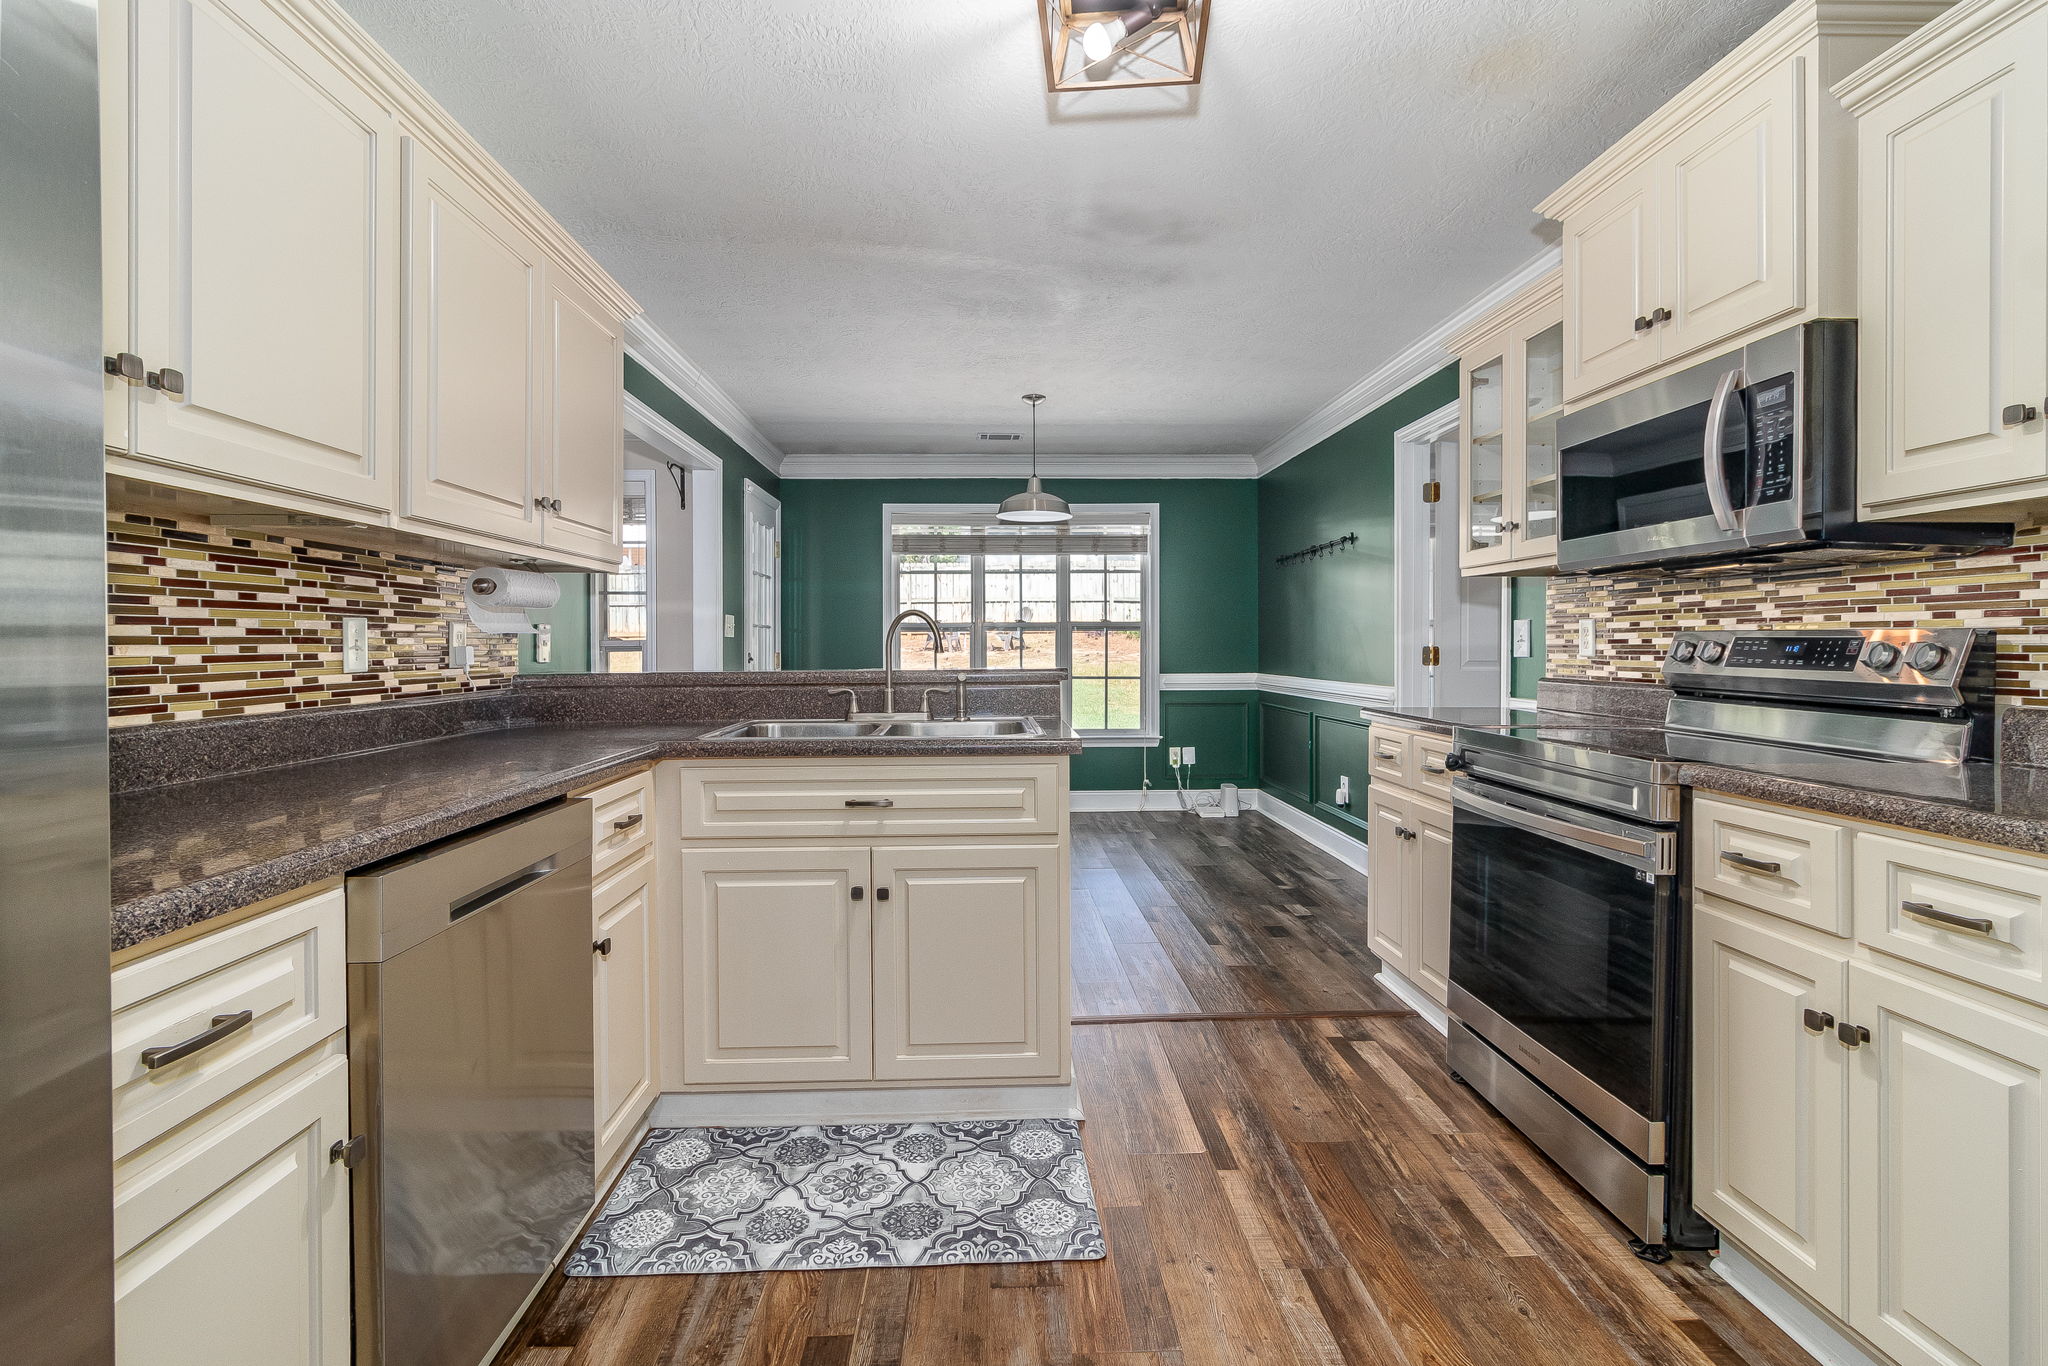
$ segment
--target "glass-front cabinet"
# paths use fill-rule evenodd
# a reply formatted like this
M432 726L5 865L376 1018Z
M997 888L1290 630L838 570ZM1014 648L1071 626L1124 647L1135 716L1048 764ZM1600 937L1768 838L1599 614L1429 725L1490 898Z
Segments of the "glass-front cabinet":
M1563 330L1561 276L1553 273L1518 295L1450 344L1461 360L1461 468L1457 488L1444 490L1444 500L1457 500L1461 568L1466 574L1529 573L1555 566L1558 527L1557 423L1562 409Z

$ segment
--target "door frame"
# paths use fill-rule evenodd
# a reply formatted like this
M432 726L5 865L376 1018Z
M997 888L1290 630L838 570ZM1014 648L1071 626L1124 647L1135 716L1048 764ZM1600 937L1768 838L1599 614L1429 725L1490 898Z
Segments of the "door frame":
M689 608L686 662L672 637L664 637L670 658L650 661L658 671L672 665L694 671L717 671L723 669L724 560L723 459L629 392L624 397L625 448L629 453L668 467L682 480L687 511L690 546L686 562ZM675 557L661 557L672 573L677 563Z
M743 658L752 649L755 630L763 626L768 629L769 662L742 666L752 671L770 671L779 669L783 643L782 634L780 551L782 536L782 509L780 500L750 480L744 482L743 507L743 529L750 530L757 520L772 528L775 551L768 570L774 589L769 600L770 621L756 621L752 579L756 573L756 542L750 533L744 537L743 573L748 580L743 598Z
M1430 516L1419 492L1430 468L1431 447L1437 442L1458 436L1463 419L1461 402L1453 401L1404 426L1395 433L1395 495L1394 538L1396 629L1395 699L1402 705L1422 705L1430 694L1430 671L1420 660L1433 612ZM1459 461L1453 460L1435 473L1443 491L1437 507L1455 507L1459 488ZM1502 597L1501 608L1504 621L1511 607L1511 578L1496 575ZM1504 701L1509 690L1509 655L1503 647L1501 692Z

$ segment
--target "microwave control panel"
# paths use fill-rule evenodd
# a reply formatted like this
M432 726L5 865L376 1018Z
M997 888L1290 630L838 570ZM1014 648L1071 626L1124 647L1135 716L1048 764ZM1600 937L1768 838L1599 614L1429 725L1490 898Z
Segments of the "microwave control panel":
M1753 385L1747 389L1756 462L1752 506L1786 501L1793 496L1796 407L1794 401L1794 376L1787 374Z

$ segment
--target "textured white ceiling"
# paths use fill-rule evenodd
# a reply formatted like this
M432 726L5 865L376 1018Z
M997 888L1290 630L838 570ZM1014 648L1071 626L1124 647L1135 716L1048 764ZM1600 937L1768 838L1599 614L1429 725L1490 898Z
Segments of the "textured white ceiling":
M977 431L1022 427L1025 390L1045 391L1040 440L1045 451L1192 453L1257 451L1549 241L1531 205L1778 10L1784 0L1218 0L1203 85L1189 90L1046 95L1033 0L342 0L343 5L643 303L651 319L735 398L768 436L791 453L975 451Z

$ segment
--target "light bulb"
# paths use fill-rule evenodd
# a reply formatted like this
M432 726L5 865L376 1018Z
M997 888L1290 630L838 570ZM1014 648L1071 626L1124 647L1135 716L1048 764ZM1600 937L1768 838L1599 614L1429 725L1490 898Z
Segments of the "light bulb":
M1083 53L1089 62L1098 62L1108 57L1116 44L1126 34L1122 20L1107 22L1097 22L1088 26L1082 36Z

